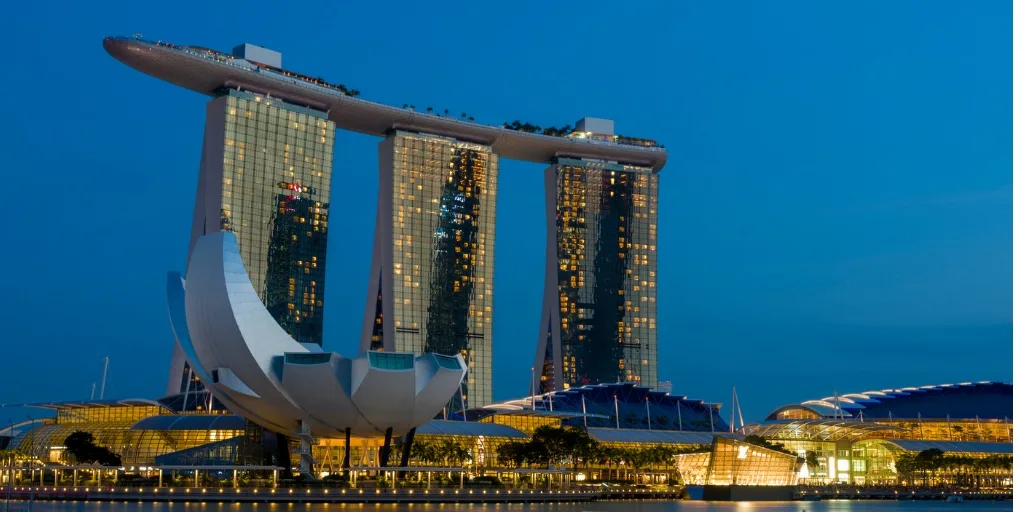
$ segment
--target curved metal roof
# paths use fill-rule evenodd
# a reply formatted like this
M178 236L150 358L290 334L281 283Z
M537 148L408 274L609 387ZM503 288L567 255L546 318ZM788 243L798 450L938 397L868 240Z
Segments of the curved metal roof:
M649 444L708 445L712 443L715 437L727 437L737 439L743 439L741 435L725 433L693 432L679 431L628 429L594 428L588 428L587 432L595 439L602 442L642 443Z
M512 427L500 424L463 421L432 420L416 429L416 435L448 435L482 437L498 437L516 439L525 439L530 437L521 431Z
M35 402L25 403L20 403L0 404L0 408L11 407L23 407L44 408L54 410L65 410L87 408L124 406L150 406L159 407L163 409L170 410L168 407L155 400L139 398L127 399L90 400L76 401Z
M879 440L896 446L907 451L919 452L929 449L938 449L946 453L968 453L991 454L1002 454L1013 455L1013 443L963 442L931 441L885 439L886 440Z
M27 421L22 421L18 423L12 423L0 429L0 437L14 437L24 432L49 424L53 424L55 420L52 418L43 418L33 419L31 418Z
M795 419L791 420L772 420L744 427L744 433L754 434L771 439L831 441L844 440L857 440L875 432L905 432L904 428L881 423L860 421L847 419Z
M650 416L650 429L659 430L678 431L680 419L685 431L710 431L723 432L729 428L720 415L720 405L658 391L632 383L604 383L583 386L526 397L467 410L466 419L477 420L495 414L520 413L563 417L563 426L618 427L625 429L647 429ZM585 426L583 418L584 399L587 421ZM454 416L461 417L461 413L455 411ZM619 423L614 419L619 413Z
M886 419L911 419L944 419L948 416L953 419L982 419L995 420L1012 419L1012 384L987 381L968 383L933 385L869 391L841 395L837 398L831 396L780 407L771 412L765 420L776 420L782 411L797 409L807 410L824 419L835 415L838 404L838 416L845 418Z
M243 87L247 90L280 98L292 103L309 106L326 112L339 128L379 136L393 129L431 133L489 145L502 157L545 163L558 156L609 160L652 167L656 172L665 166L668 154L664 149L527 133L398 108L348 96L335 88L322 86L256 67L243 59L220 60L206 52L126 38L107 37L102 45L114 58L139 71L202 94L211 95L224 88Z
M245 430L245 418L233 415L159 415L145 418L135 423L129 430L177 431L186 430L190 431L197 430Z

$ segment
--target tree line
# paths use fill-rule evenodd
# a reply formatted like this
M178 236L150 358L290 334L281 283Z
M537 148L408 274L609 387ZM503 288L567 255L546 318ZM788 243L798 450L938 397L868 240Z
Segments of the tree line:
M711 451L710 444L687 448L666 445L634 446L601 444L582 428L572 427L543 426L535 430L528 441L508 441L497 446L495 455L497 464L506 468L566 466L575 469L588 466L607 465L638 470L673 464L673 455ZM454 439L432 440L415 439L410 449L410 458L421 463L441 467L460 467L472 458L472 454L468 448ZM389 463L399 464L403 446L400 441L391 452Z
M505 467L518 468L529 465L536 466L570 465L575 471L579 466L596 465L624 465L635 470L673 464L673 455L685 453L706 452L710 451L710 446L701 446L686 449L665 445L654 445L643 447L603 445L588 434L585 430L575 427L563 428L551 426L544 426L535 430L530 440L523 442L507 442L497 447L498 463Z
M573 132L573 128L569 125L565 125L560 128L554 126L543 128L541 126L517 120L510 123L506 122L501 125L506 129L531 133L541 133L550 136L566 136Z
M95 463L104 466L109 466L116 467L121 465L121 457L105 447L96 445L93 434L83 431L74 431L64 440L64 445L70 455L80 464L91 464Z
M947 455L941 449L933 448L914 454L907 453L900 455L895 462L895 469L900 480L907 481L913 485L918 482L922 482L926 485L931 484L934 477L941 474L954 483L962 485L978 486L980 478L988 476L1007 475L1012 471L1013 463L1012 455L991 455L981 458L958 455Z

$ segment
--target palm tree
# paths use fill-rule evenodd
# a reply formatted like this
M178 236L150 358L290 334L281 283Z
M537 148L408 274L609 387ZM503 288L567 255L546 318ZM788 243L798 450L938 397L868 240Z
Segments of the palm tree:
M526 443L516 442L507 442L498 446L496 450L498 463L512 469L520 468L527 459L527 447Z
M895 462L895 468L899 477L902 479L909 479L912 485L915 481L915 476L919 468L918 463L914 456L909 454L902 454Z
M926 486L930 481L929 470L932 474L943 465L944 452L936 448L929 448L918 453L915 458L919 468L923 470L925 474Z
M393 466L398 466L401 462L402 454L404 450L405 441L403 439L399 439L394 442L392 449L389 452L389 460L387 461L388 465Z
M402 107L402 109L406 109L410 106L407 104L403 104Z
M446 465L456 464L461 466L466 459L470 456L469 451L459 443L451 439L447 439L440 442L438 446L438 458Z
M432 106L428 106L426 109L426 112L429 113L433 112L433 110Z
M475 118L471 116L469 118L468 116L468 121L475 121Z
M410 454L412 459L428 464L435 464L439 463L438 452L437 447L435 443L427 443L417 440L412 445Z
M809 470L809 472L812 471L816 473L818 467L820 463L817 452L813 451L806 452L805 461Z
M446 108L443 112L445 116L448 116L449 112L448 108L447 110Z
M585 430L576 428L564 429L565 434L564 438L564 442L574 470L577 468L578 463L582 463L586 464L595 459L595 452L599 445L597 441L588 434Z
M415 105L409 105L410 110L415 111L416 108Z
M467 118L467 114L464 112L463 112L460 117L463 119L466 119Z

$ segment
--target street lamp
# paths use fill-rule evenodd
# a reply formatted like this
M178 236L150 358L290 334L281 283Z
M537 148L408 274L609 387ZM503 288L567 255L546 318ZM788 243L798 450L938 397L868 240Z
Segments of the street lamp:
M7 446L7 453L8 457L7 464L7 490L6 505L5 509L9 511L10 509L10 501L13 488L12 474L13 454L11 450L11 446L13 442L13 420L9 418L9 427L8 432L9 440Z

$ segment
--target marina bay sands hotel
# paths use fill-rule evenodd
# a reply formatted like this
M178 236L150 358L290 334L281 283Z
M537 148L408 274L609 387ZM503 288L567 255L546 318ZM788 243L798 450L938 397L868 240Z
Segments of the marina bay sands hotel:
M657 255L658 173L667 161L667 152L654 141L616 135L612 121L584 117L572 128L542 130L529 124L494 126L357 99L357 91L283 69L280 53L250 44L241 45L228 54L204 48L116 37L104 39L104 48L116 59L139 71L208 96L189 257L199 237L218 231L233 231L252 284L274 319L299 343L321 345L336 128L385 137L379 144L379 195L360 351L462 354L469 369L459 397L465 407L480 407L492 403L495 223L499 157L543 163L547 215L546 262L532 390L538 393L597 383L631 382L650 387L657 386ZM167 394L180 393L199 385L180 346L176 346Z

